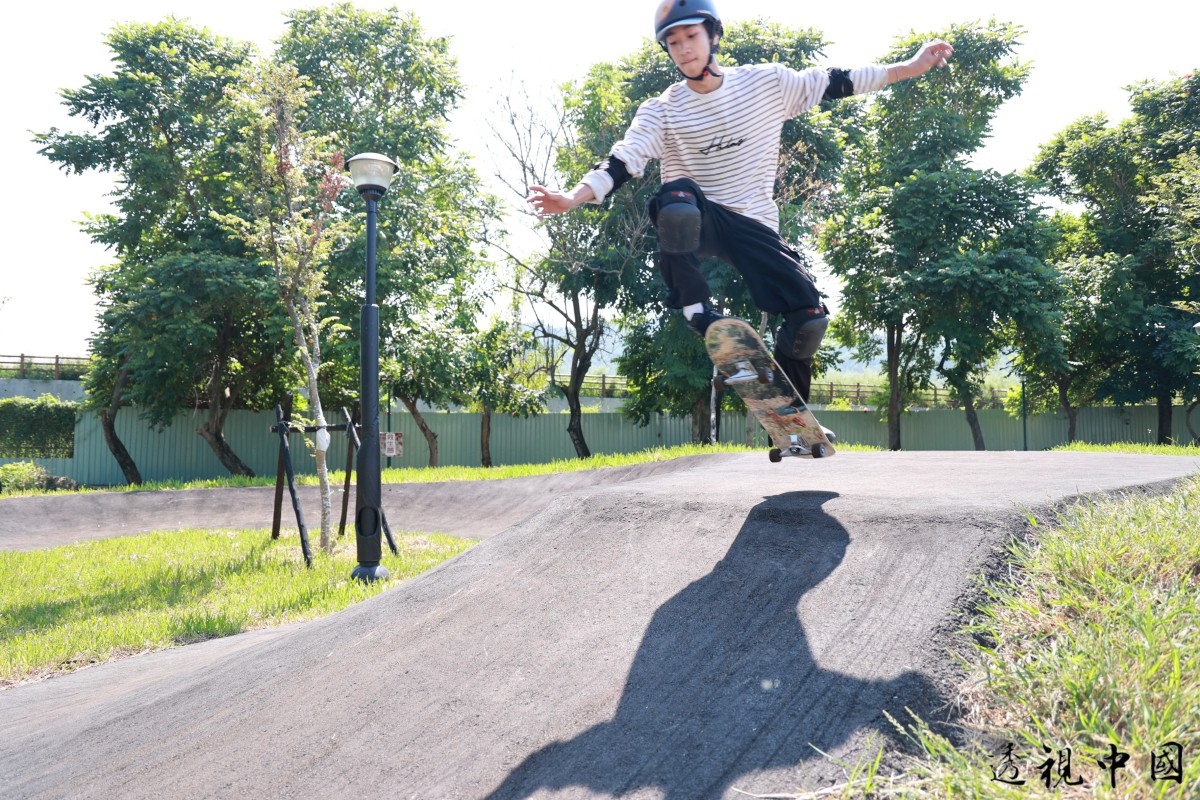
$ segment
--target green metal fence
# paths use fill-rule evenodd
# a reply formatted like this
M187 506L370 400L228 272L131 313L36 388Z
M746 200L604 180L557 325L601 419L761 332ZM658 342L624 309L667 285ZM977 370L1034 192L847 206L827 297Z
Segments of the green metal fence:
M146 480L215 478L228 474L195 431L200 419L181 413L174 425L162 432L150 431L130 408L117 417L118 432ZM492 416L491 452L495 464L534 463L575 457L566 429L569 418L567 414L547 414L527 419ZM582 418L585 436L593 453L623 453L690 442L690 419L659 415L646 427L636 427L618 413L585 413ZM74 458L35 460L53 474L67 476L85 485L111 485L125 482L104 441L99 421L94 415L81 415L76 428ZM1025 424L998 410L985 410L978 413L988 450L1001 450L1044 449L1065 443L1067 426L1064 414L1031 415ZM1123 441L1153 443L1156 439L1156 409L1150 406L1122 409L1090 408L1079 411L1077 440L1104 443ZM946 409L913 412L902 416L902 444L905 450L972 450L973 444L963 411ZM276 473L278 439L271 431L273 412L231 412L226 425L226 438L241 459L262 476ZM478 465L480 461L480 414L435 412L424 417L437 436L440 465ZM838 433L841 441L887 447L886 426L873 411L819 411L820 420ZM381 429L403 433L404 457L384 460L385 465L419 467L428 465L429 450L410 414L390 413L381 420ZM745 417L724 413L721 423L721 441L745 442ZM292 450L298 472L312 472L316 467L297 436L292 437ZM336 469L346 464L345 437L335 434L329 462ZM1188 440L1183 409L1176 408L1172 425L1176 440ZM765 436L758 430L755 443L765 446Z

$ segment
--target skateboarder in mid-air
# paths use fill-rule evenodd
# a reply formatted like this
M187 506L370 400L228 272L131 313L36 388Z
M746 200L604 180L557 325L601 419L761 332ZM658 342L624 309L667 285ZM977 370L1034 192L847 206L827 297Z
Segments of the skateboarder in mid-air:
M684 79L640 106L629 129L608 155L569 192L533 185L528 201L539 216L567 212L584 203L599 203L631 177L641 177L650 159L659 159L663 184L648 205L648 214L658 233L660 245L659 267L668 290L667 306L682 309L690 329L703 336L711 323L722 317L712 308L710 287L699 269L700 257L717 256L731 263L741 274L758 309L784 317L775 337L774 357L806 403L811 385L811 363L828 325L828 313L811 276L796 252L778 235L778 210L773 196L783 123L826 100L879 90L897 81L921 76L936 65L945 66L954 49L941 40L926 43L914 57L903 63L846 70L817 68L798 71L778 63L721 67L715 60L724 28L712 0L662 0L655 13L655 36Z

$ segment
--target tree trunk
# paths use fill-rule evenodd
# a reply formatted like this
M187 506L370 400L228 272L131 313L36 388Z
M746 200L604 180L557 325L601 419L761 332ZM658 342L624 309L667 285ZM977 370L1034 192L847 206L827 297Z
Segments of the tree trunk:
M311 308L303 297L289 296L285 301L289 317L293 324L293 335L305 370L310 409L315 427L324 430L327 424L320 398L318 377L321 364L320 331ZM320 491L321 505L321 524L320 545L324 553L332 553L334 545L332 531L332 488L329 478L325 451L316 444L313 450ZM378 447L378 441L364 445ZM306 336L306 325L311 334Z
M900 375L900 347L901 331L899 326L888 325L886 331L886 343L889 386L889 394L887 419L889 450L896 451L901 450L901 433L900 416L902 408L902 383Z
M691 416L692 421L691 442L701 444L712 444L711 435L711 413L709 403L709 397L707 392L702 392L697 396Z
M334 542L332 520L332 486L329 478L327 462L327 451L314 447L314 458L319 481L321 502L321 524L320 545L324 553L332 553L334 549ZM374 442L374 446L378 447L378 442Z
M1200 436L1192 425L1191 414L1200 403L1199 398L1188 405L1185 415L1185 423L1192 439L1192 443L1196 445L1200 445Z
M580 397L583 381L590 366L590 358L580 358L574 356L568 384L563 390L567 400L570 414L567 430L578 457L584 459L591 457L591 452L586 442L582 428L582 414Z
M1068 392L1069 388L1069 378L1057 381L1057 385L1060 403L1067 415L1068 421L1068 444L1072 443L1076 440L1078 408L1070 403Z
M986 448L973 395L968 393L964 395L964 408L967 422L971 431L975 450L985 452Z
M415 400L406 396L399 397L409 411L425 439L429 449L429 467L438 467L438 455L437 434L431 430L420 413Z
M211 410L209 416L200 427L196 429L197 434L201 436L213 451L224 468L232 475L239 475L249 477L255 477L254 471L237 456L223 436L223 425L215 417Z
M119 411L124 387L128 381L129 371L123 368L119 372L114 388L109 408L100 410L99 414L102 426L105 443L117 462L127 482L132 485L142 485L144 481L134 461L116 432L115 425L116 416Z
M332 485L329 479L326 450L321 449L318 443L314 443L313 452L320 490L321 508L321 522L320 545L323 552L332 554L334 547L332 516ZM318 429L324 429L327 424L316 386L315 371L310 374L309 400L314 424ZM379 446L377 441L373 443L364 443L364 446Z
M490 449L491 417L491 409L485 405L482 409L481 420L481 463L483 467L488 468L493 466Z
M947 373L942 371L942 366L938 366L938 370L950 385L958 399L962 402L966 420L972 435L973 444L975 451L985 451L986 449L975 402L975 396L968 381L960 378L956 380L955 376L961 374L952 370Z
M1157 443L1161 445L1171 444L1173 438L1172 433L1173 396L1169 393L1157 396L1158 418L1158 434Z
M225 365L228 360L229 343L232 338L234 325L228 316L224 319L219 331L216 356L213 360L212 367L206 386L208 409L206 418L196 432L205 440L220 462L231 475L254 477L255 473L238 457L223 436L223 428L228 412L235 404L238 392L232 391L224 383Z
M582 428L582 412L577 390L573 392L568 391L566 395L570 413L567 430L578 457L584 459L591 457L591 452L586 442Z

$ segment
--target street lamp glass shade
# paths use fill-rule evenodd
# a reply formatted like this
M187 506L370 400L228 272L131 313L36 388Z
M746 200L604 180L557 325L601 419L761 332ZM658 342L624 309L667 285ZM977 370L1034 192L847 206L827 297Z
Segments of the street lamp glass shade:
M347 167L351 174L353 183L360 194L372 193L381 196L388 190L395 174L399 171L399 166L392 158L376 153L364 153L355 156L348 160Z

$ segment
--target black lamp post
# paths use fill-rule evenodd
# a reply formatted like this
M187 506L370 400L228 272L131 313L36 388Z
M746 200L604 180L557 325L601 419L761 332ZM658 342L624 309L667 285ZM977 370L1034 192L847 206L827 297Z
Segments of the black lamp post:
M355 187L366 202L367 218L367 234L365 300L361 310L360 331L360 400L362 415L362 435L356 463L357 470L355 527L358 565L352 572L352 578L366 582L387 578L390 572L380 564L382 522L379 420L379 308L376 302L376 225L377 203L386 193L400 166L391 158L375 153L365 153L354 156L347 163Z

